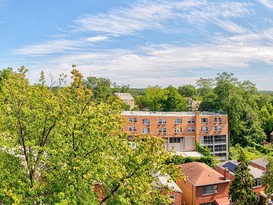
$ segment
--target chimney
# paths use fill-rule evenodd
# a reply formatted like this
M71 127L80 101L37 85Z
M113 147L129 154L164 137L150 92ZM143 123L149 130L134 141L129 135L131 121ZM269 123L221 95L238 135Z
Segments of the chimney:
M228 168L225 168L224 171L224 179L226 180L230 179L230 173Z

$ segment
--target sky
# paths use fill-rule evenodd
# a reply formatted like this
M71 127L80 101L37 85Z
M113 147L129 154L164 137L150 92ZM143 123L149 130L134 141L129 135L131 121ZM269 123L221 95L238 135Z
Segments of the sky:
M142 88L157 85L164 87L169 85L178 86L189 84L195 85L197 78L215 78L218 73L227 72L233 73L240 81L249 80L255 84L259 90L273 90L273 0L233 0L112 0L76 0L0 0L0 68L26 66L29 70L28 76L31 82L36 82L42 70L47 76L56 79L62 73L69 74L74 63L85 77L91 76L108 78L118 84L128 84L132 87Z

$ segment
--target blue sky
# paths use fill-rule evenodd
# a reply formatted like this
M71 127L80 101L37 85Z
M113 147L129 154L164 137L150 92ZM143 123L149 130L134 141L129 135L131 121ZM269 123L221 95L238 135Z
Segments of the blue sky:
M29 77L33 83L37 80L42 69L49 76L53 76L57 79L60 73L69 73L72 64L76 64L78 69L86 76L106 77L119 84L129 84L133 87L145 87L149 85L159 85L164 87L170 85L178 86L186 84L191 84L195 85L196 79L214 77L219 73L225 71L234 73L240 80L249 80L257 85L259 90L273 90L273 0L255 0L247 1L217 0L213 1L199 0L133 0L117 0L113 1L105 0L47 0L43 1L31 0L0 0L0 62L1 68L10 67L16 68L24 64L30 70Z

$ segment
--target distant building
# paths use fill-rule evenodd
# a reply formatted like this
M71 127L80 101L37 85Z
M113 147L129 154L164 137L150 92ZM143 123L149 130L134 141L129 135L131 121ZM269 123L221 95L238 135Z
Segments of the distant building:
M193 111L197 111L199 109L201 102L202 101L197 101L192 99L192 98L189 97L185 98L188 100L188 105L189 109Z
M228 116L224 114L194 111L196 112L155 112L133 111L126 111L121 114L126 118L126 122L124 126L124 131L129 131L131 135L140 134L148 134L166 139L165 149L169 151L173 149L177 152L196 151L196 143L200 143L201 147L207 147L212 151L210 152L223 160L228 159Z
M134 107L134 99L130 93L115 93L115 95L119 97L122 101L130 106L130 109L133 109Z
M228 175L223 175L219 173L207 165L203 163L195 162L190 162L192 163L187 163L179 165L178 166L183 174L186 176L186 180L180 179L177 180L177 184L181 189L183 191L183 195L182 204L189 205L230 205L230 201L228 197L230 178L229 180Z
M252 187L254 192L256 193L258 199L262 202L264 199L265 194L263 193L264 188L261 184L261 178L264 174L266 170L266 164L263 157L258 159L250 161L249 170L250 168L250 174L252 174L254 178L255 182L254 186ZM217 164L215 168L218 172L222 174L227 170L229 171L230 179L233 181L235 177L235 172L238 165L238 162L235 160L230 160L228 161L222 162Z

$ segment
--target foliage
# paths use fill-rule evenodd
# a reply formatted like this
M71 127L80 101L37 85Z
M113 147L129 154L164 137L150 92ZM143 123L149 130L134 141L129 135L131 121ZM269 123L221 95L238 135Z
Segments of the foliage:
M179 86L178 88L178 92L181 93L179 94L185 97L190 97L195 98L193 97L197 95L197 91L195 87L192 85L182 85L184 86Z
M153 179L152 173L168 173L177 175L177 171L173 164L166 165L165 161L170 157L163 148L164 140L148 136L137 136L132 140L137 145L134 150L127 138L127 134L120 131L125 120L121 117L121 103L114 98L109 98L107 102L94 100L92 96L91 88L85 84L82 74L75 69L71 71L72 82L68 85L60 84L58 89L53 90L45 84L44 74L42 75L38 84L30 85L26 77L28 70L22 67L17 72L13 71L1 81L2 91L0 98L0 140L1 150L0 167L4 170L0 174L1 180L0 203L5 204L102 204L149 204L156 200L169 202L165 196L159 193L158 188L150 186ZM100 184L102 193L99 198L94 189L94 184ZM65 78L61 77L59 83L66 82Z
M166 161L167 164L171 164L172 163L176 165L192 162L201 162L206 164L211 167L214 167L214 161L213 157L209 156L197 157L185 157L178 155L173 155L171 158Z
M273 159L272 157L268 157L266 158L268 162L267 166L267 170L263 176L261 178L262 185L265 186L265 193L267 196L267 198L270 198L271 194L272 196L273 190L273 179L272 181L273 177Z
M259 114L258 97L257 91L255 85L248 81L241 82L231 73L224 72L218 75L212 82L211 78L206 81L202 79L203 84L205 84L207 88L207 93L203 93L203 100L200 106L201 110L212 111L217 111L219 112L224 111L228 114L229 118L229 126L231 143L234 145L238 143L244 146L248 146L252 143L262 144L265 139L265 136ZM215 85L214 88L208 86L207 84L211 85L213 81Z
M252 188L254 184L254 179L252 175L250 173L249 163L246 159L245 153L244 153L242 149L240 149L239 153L239 157L238 161L239 163L236 169L234 181L233 179L229 192L229 194L232 200L233 204L242 205L248 204L250 205L254 205L258 202L257 201L255 193Z

